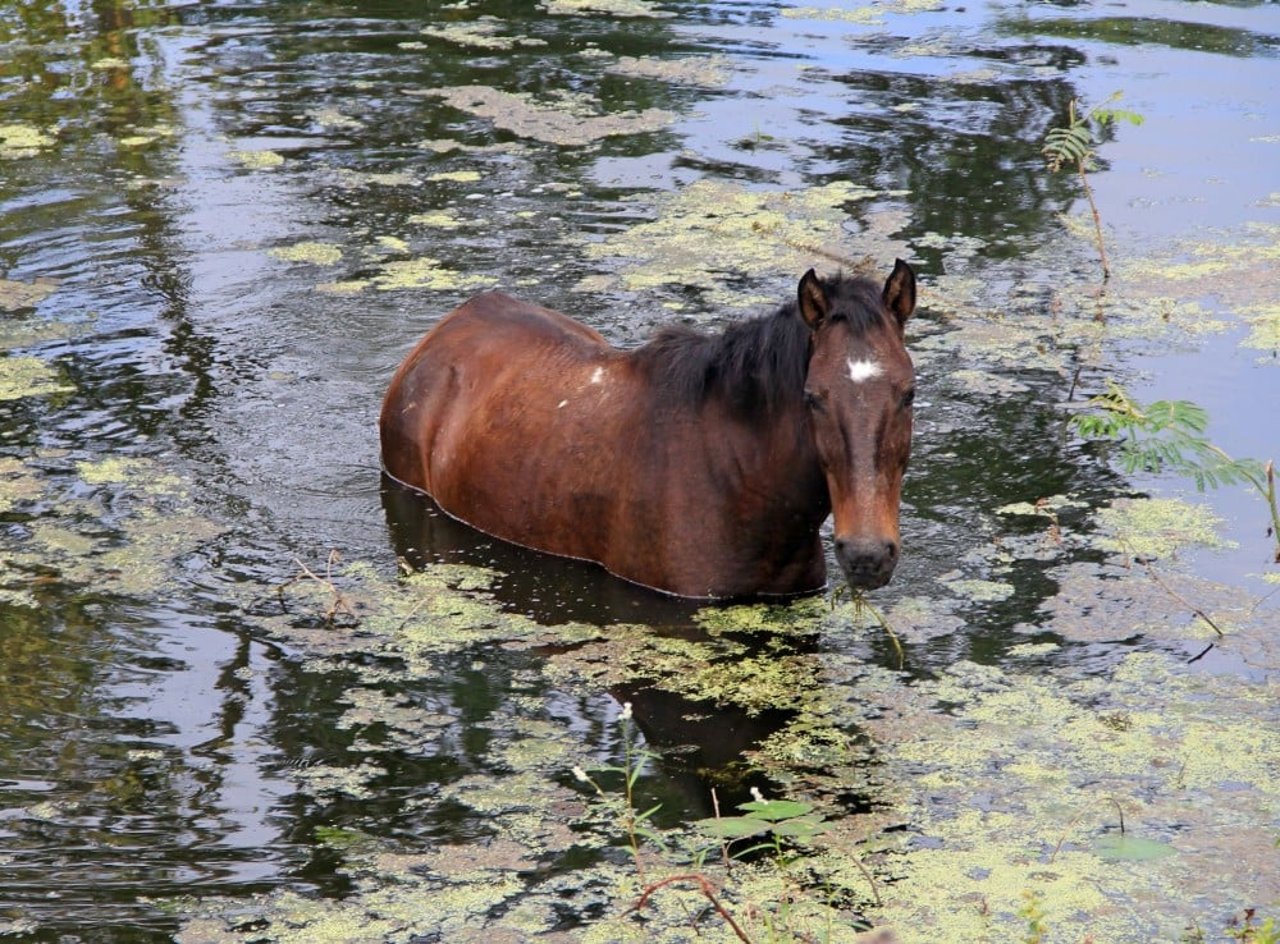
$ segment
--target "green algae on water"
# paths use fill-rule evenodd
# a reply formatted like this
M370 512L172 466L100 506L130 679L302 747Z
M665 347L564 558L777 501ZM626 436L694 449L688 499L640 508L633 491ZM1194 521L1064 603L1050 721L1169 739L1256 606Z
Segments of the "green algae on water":
M430 26L421 31L425 36L472 48L494 51L509 51L518 47L530 47L547 46L546 41L532 37L501 35L506 24L497 18L489 16L483 16L474 21L449 23Z
M284 158L278 153L271 150L246 150L242 149L230 152L229 157L238 162L248 170L271 170L283 166Z
M63 377L61 373L37 358L22 356L0 356L0 401L5 401L70 392L75 389Z
M1192 546L1220 548L1231 546L1219 533L1222 521L1208 506L1171 498L1146 498L1142 499L1119 499L1097 513L1098 521L1104 532L1097 542L1104 549L1145 557L1163 558L1174 555L1181 549Z
M340 261L343 254L341 248L333 244L314 241L304 241L287 246L274 247L267 252L270 256L287 262L300 262L324 266L334 265Z
M540 7L546 12L553 15L580 16L602 14L622 18L674 18L674 13L663 10L650 0L541 0Z
M372 277L371 284L380 291L412 289L421 289L441 291L454 291L478 289L495 285L497 280L491 276L461 273L443 266L440 260L424 256L417 258L386 263L379 272Z
M13 280L0 278L0 311L14 312L26 308L33 308L55 291L59 283L54 279L41 277L30 281Z
M53 146L56 142L52 136L31 125L13 123L0 125L0 160L13 160L35 156L42 150Z
M416 214L409 217L406 221L411 224L424 226L436 229L443 229L447 230L459 228L464 225L464 221L447 211L436 211Z
M434 182L448 182L471 183L477 182L481 179L481 175L478 171L472 170L461 170L449 172L438 172L429 176L426 180Z
M717 304L738 307L754 306L772 299L726 288L746 275L754 278L800 274L820 260L858 258L860 248L878 257L893 255L896 245L873 226L855 242L846 229L846 205L888 195L843 181L797 191L759 191L730 182L703 179L674 193L656 197L656 218L583 247L590 258L620 261L616 280L633 292L661 287L700 288ZM631 202L653 201L654 197L647 194L631 198Z
M727 83L732 71L732 65L727 57L719 55L667 58L621 56L607 66L606 71L627 76L659 80L676 84L708 88L719 88Z
M664 129L676 119L675 113L656 108L649 108L639 112L601 114L592 110L581 101L563 93L546 101L537 101L527 93L513 93L482 85L437 88L426 93L443 100L449 106L492 121L495 126L525 138L565 146L584 146L608 137L648 133Z

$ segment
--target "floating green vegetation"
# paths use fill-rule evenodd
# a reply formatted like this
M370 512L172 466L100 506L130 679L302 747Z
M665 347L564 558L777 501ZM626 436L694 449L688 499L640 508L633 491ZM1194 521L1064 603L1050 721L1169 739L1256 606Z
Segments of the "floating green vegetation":
M421 31L423 35L463 46L493 51L507 51L520 47L534 47L547 45L546 41L532 37L500 35L507 25L503 21L491 16L483 16L474 21L450 23L430 26Z
M35 156L43 149L51 147L55 144L55 138L33 126L24 124L2 124L0 128L0 160L25 158Z
M228 157L238 162L248 170L270 170L280 167L284 162L283 156L273 150L246 150L242 149L230 152Z
M466 225L465 221L447 211L435 211L426 213L414 214L408 218L407 223L438 229L456 229Z
M1243 346L1260 350L1273 352L1280 351L1280 303L1267 303L1255 305L1247 305L1236 310L1246 321L1249 327L1249 332L1246 338L1241 342Z
M9 511L27 502L39 498L44 492L43 478L20 459L0 457L0 513Z
M1129 283L1128 290L1136 295L1147 296L1210 297L1260 331L1245 340L1248 346L1275 350L1270 344L1276 316L1274 299L1280 298L1280 224L1251 223L1238 231L1211 234L1216 238L1180 241L1170 251L1151 257L1119 261L1115 267L1117 275Z
M943 8L943 0L879 0L865 6L835 7L825 7L809 6L784 8L781 12L782 16L793 19L799 19L849 23L859 25L881 25L886 14L912 14L937 11Z
M1014 594L1016 588L1011 584L1002 582L979 579L964 579L957 574L949 577L945 575L942 579L943 585L953 593L971 600L981 602L996 602L1007 599Z
M40 604L33 588L55 581L75 587L92 587L96 593L152 594L171 581L176 560L222 532L219 526L193 511L185 479L166 471L150 459L120 458L75 463L76 478L83 486L66 491L67 477L51 477L17 460L0 461L0 509L18 509L38 501L42 514L26 528L20 540L9 541L0 571L0 584L8 585L1 595L8 602L34 607ZM101 497L110 494L111 513L104 513ZM77 493L89 485L95 494L87 497Z
M502 662L520 692L553 689L577 695L641 686L687 699L686 718L727 709L749 719L766 709L790 715L744 755L796 798L805 841L782 856L721 870L718 853L698 860L724 906L760 941L784 926L829 941L857 940L860 919L891 929L904 944L942 940L1013 940L1026 923L1026 892L1033 892L1044 927L1081 927L1099 944L1166 939L1192 919L1265 900L1268 876L1280 873L1280 848L1253 840L1280 800L1280 691L1264 678L1227 686L1164 655L1132 653L1107 676L1059 670L1057 642L1030 643L1010 649L1011 669L959 662L935 679L910 683L818 638L877 633L846 604L833 609L826 601L702 610L696 632L670 636L646 627L543 626L495 605L488 571L453 565L390 578L364 565L333 566L283 590L284 611L262 627L311 657L308 668L354 676L337 729L356 733L349 765L336 761L295 773L301 790L312 795L361 797L381 791L387 751L430 752L461 737L463 706L400 694L448 673L458 659ZM593 801L565 777L570 768L595 768L580 730L535 694L492 701L485 716L485 739L472 771L409 805L426 811L445 801L484 824L487 840L423 849L366 835L333 841L353 890L341 900L306 900L291 892L190 904L179 941L313 940L362 928L392 938L447 934L453 940L536 937L561 923L566 899L593 915L573 932L579 941L688 941L690 916L708 904L696 881L657 885L691 868L682 855L700 846L688 829L659 830L628 860L583 856L618 843L622 813ZM1117 568L1105 586L1134 598L1131 608L1098 607L1096 574L1078 612L1048 611L1036 630L1069 638L1073 621L1105 622L1112 637L1155 630L1171 610L1149 603L1160 591L1138 570ZM874 797L878 813L823 818L832 799L854 789ZM932 625L949 617L945 608L917 598L900 602L894 616ZM1239 627L1222 645L1260 637L1266 614L1237 608ZM731 941L725 923L708 915L697 923L702 938ZM1062 499L1007 511L1034 515L1073 506ZM635 838L657 828L636 818ZM510 661L536 649L531 662Z
M542 0L540 6L545 12L555 15L567 15L584 16L602 14L622 18L672 18L675 14L661 9L649 0Z
M365 127L365 123L359 119L345 114L333 107L322 107L308 111L307 116L316 123L329 129L355 131Z
M405 187L417 185L418 181L414 175L405 171L381 172L362 172L347 168L339 168L333 172L332 179L335 185L344 189L354 189L370 186Z
M922 683L912 695L949 705L942 731L933 717L917 731L898 723L879 754L891 777L913 777L917 788L905 814L921 830L885 861L904 879L894 885L879 921L896 930L902 941L1013 940L1019 926L1018 905L1025 890L1037 891L1049 927L1070 927L1101 944L1177 939L1182 930L1210 908L1271 900L1266 878L1280 868L1280 848L1258 840L1251 824L1265 823L1277 800L1280 737L1271 723L1280 708L1275 683L1223 686L1220 679L1194 673L1163 655L1132 653L1108 677L1070 681L1054 675L1017 675L961 663L936 682ZM998 799L977 805L976 792L998 782ZM913 697L914 708L898 707L910 715L926 709Z
M715 304L737 307L755 306L771 299L727 287L747 274L754 278L787 274L797 276L819 259L847 260L864 246L879 258L892 256L894 244L883 230L897 228L897 216L887 213L885 226L872 225L855 241L846 229L848 204L889 195L842 181L800 191L757 191L729 182L703 179L675 193L658 196L654 221L638 224L584 248L589 258L622 260L616 280L628 290L642 291L660 287L704 289ZM580 287L607 288L614 280L606 277ZM637 202L655 199L647 194L631 198Z
M472 183L479 181L482 176L477 170L460 170L459 171L443 172L438 172L429 176L427 179L434 182L449 182Z
M989 371L964 368L947 373L947 381L958 386L971 393L1004 397L1026 392L1029 388L1025 383L1013 377Z
M41 277L28 282L18 280L0 279L0 311L14 312L26 308L34 307L56 290L59 282L54 279Z
M1221 519L1207 506L1170 498L1119 499L1098 513L1097 519L1104 532L1098 539L1098 544L1105 549L1141 557L1163 558L1173 556L1181 549L1194 546L1220 548L1230 546L1220 535Z
M731 61L725 56L714 55L710 56L693 56L671 59L621 56L606 67L608 72L629 76L659 80L678 84L709 88L719 88L727 83L732 71Z
M376 238L376 243L379 248L396 253L408 252L410 248L409 244L405 240L398 237L387 235L381 235Z
M446 267L437 259L424 256L412 259L389 262L370 280L376 289L384 291L411 289L450 291L478 289L496 284L496 279L489 276L464 274Z
M37 358L21 356L0 356L0 401L11 400L69 392L74 389L58 371Z
M525 138L565 146L585 146L611 136L648 133L664 129L676 119L675 113L656 108L613 114L599 114L582 98L562 93L543 103L524 93L513 93L482 85L437 88L427 93L444 101L447 105L492 121L497 127Z
M304 241L287 246L275 247L269 250L268 255L287 262L300 262L325 266L335 265L341 260L343 253L339 246L328 243L313 241Z
M137 128L133 134L123 137L119 140L119 144L124 147L144 147L161 140L167 140L173 138L177 133L175 128L168 124L158 124L150 126Z
M782 8L781 14L786 18L848 23L863 25L877 25L883 22L883 8L877 5L846 7L821 7L811 6Z

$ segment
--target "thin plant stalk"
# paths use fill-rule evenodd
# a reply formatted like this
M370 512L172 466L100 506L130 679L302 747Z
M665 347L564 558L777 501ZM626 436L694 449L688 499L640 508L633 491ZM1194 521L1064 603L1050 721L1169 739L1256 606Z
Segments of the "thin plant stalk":
M1085 196L1089 205L1095 229L1096 244L1098 248L1104 283L1109 280L1111 273L1104 237L1100 213L1095 200L1092 188L1089 182L1084 162L1081 158L1077 163L1077 172L1081 182Z

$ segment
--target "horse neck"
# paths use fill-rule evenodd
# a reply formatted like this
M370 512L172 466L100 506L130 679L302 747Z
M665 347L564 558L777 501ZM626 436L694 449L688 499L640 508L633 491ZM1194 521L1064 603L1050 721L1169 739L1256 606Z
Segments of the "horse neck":
M752 506L757 518L765 523L765 529L780 538L793 532L806 535L815 531L831 510L829 493L809 427L808 413L798 396L794 403L780 404L766 422L754 423L735 422L731 435L724 437L729 446L727 468L721 470L732 494L725 497L745 506Z

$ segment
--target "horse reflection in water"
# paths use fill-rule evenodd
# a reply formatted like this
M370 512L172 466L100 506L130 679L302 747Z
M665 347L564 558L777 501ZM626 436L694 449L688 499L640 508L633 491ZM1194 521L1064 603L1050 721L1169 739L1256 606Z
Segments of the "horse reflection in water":
M482 532L525 547L597 563L625 580L672 595L705 599L783 596L814 592L826 585L826 566L819 528L834 513L834 555L851 587L876 588L890 580L899 555L899 500L911 443L914 376L903 329L915 307L915 273L899 259L883 286L863 278L803 276L795 299L770 315L739 323L714 336L671 326L631 352L614 349L597 332L557 312L493 292L476 296L448 315L412 350L391 381L380 417L383 467L394 480L429 494L442 510Z
M597 624L605 636L613 623L643 624L651 634L705 644L714 637L693 618L704 603L653 592L617 579L594 564L532 552L482 534L443 513L429 497L386 479L381 494L396 554L416 571L440 564L463 564L485 568L492 576L487 592L494 606L530 617L548 627L573 623ZM655 685L650 679L612 687L608 693L617 704L632 703L634 721L647 747L660 757L654 773L680 801L669 800L667 809L695 818L713 816L712 788L726 814L748 799L753 785L771 793L776 788L765 774L743 758L796 717L792 708L746 708L728 699L721 703L693 699ZM756 632L734 637L742 647L735 658L801 658L818 650L819 634L796 632L794 626L778 635ZM554 661L559 650L552 630L537 648L537 658ZM869 798L853 793L840 798L850 810L863 809ZM581 644L577 634L565 648Z

